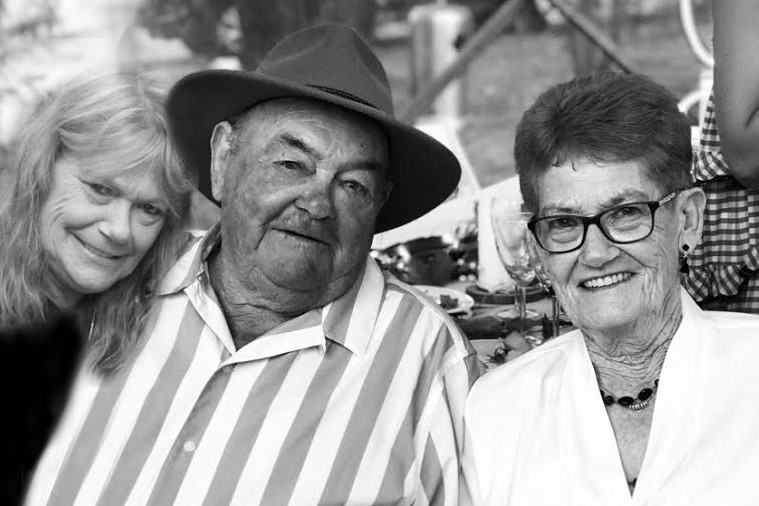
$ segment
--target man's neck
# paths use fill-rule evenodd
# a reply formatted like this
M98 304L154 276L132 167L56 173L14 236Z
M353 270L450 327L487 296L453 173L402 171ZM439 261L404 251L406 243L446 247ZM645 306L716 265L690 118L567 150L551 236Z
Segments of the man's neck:
M292 318L292 316L283 314L268 308L260 298L244 289L234 276L225 275L225 268L223 258L218 248L208 260L210 281L219 301L235 345L238 350L266 332Z

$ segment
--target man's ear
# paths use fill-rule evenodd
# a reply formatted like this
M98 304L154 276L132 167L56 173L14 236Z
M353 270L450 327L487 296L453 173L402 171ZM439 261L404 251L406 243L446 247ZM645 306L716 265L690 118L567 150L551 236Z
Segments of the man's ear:
M706 201L706 197L702 189L697 187L681 191L679 199L680 203L679 207L682 219L681 223L680 240L680 246L687 244L692 250L700 240L703 226L704 212Z
M213 197L221 203L225 178L227 171L230 159L233 136L233 130L231 125L227 120L219 123L215 126L210 140L211 152L211 165L210 169L212 192Z

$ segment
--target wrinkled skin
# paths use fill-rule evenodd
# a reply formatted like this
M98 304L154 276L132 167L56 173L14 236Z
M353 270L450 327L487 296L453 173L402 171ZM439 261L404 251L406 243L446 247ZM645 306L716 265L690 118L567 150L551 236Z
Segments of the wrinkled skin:
M80 161L64 155L54 166L50 193L42 208L40 218L40 238L49 261L51 287L59 307L72 306L82 295L102 292L132 272L156 240L164 224L167 207L154 172L148 168L137 168L126 171L116 163L100 160Z
M679 324L682 315L680 299L679 249L683 243L694 246L700 236L703 193L695 189L681 192L677 197L656 211L654 230L648 238L629 244L615 244L608 240L596 226L589 227L585 242L581 248L570 253L550 254L540 250L546 267L550 272L558 295L567 313L584 334L610 354L634 355L654 346L661 336L671 337ZM549 169L539 182L540 216L564 213L591 215L623 202L659 200L666 192L653 182L637 162L622 162L602 164L586 160L580 160ZM592 288L584 284L588 281L614 275L614 282L607 286Z
M384 135L377 125L360 116L321 102L298 99L281 99L267 102L256 107L251 118L234 133L227 122L217 125L212 140L212 183L214 195L222 204L221 232L222 246L218 262L222 297L229 318L262 309L283 316L293 316L323 305L342 295L362 273L373 236L376 218L389 193L390 186L385 177L388 160L388 149Z

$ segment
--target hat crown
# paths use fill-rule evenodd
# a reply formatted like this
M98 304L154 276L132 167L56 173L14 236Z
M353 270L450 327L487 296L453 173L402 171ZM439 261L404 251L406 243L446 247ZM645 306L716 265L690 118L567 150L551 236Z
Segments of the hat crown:
M266 55L256 71L257 73L293 82L355 101L393 115L393 105L389 82L381 63L366 42L352 28L342 25L324 25L296 32L282 40Z

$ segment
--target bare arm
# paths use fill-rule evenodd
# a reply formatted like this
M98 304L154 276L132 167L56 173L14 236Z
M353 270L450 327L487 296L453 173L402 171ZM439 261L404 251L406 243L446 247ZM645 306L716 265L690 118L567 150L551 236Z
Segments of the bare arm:
M734 177L748 187L759 187L759 0L712 0L712 14L714 22L715 90L715 104L723 151Z

